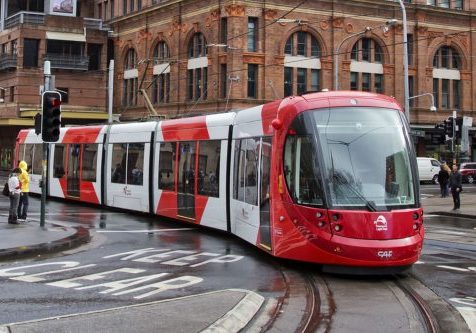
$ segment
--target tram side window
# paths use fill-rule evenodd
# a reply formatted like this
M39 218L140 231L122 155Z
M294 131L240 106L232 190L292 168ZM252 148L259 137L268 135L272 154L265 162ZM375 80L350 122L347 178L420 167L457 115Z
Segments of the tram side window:
M234 187L234 198L240 201L244 201L245 195L245 175L244 177L246 162L246 140L236 140L235 145L235 161L234 174L235 178Z
M35 144L34 147L34 152L33 156L32 165L28 167L30 167L30 173L39 175L42 173L42 169L43 149L42 144Z
M252 138L247 140L246 158L245 187L245 202L257 206L258 204L258 164L260 140L260 138L254 139Z
M241 139L240 149L235 150L235 181L234 197L238 200L254 205L258 205L258 165L260 138L259 138ZM239 154L236 153L239 150Z
M318 172L318 168L315 163L316 159L310 137L293 135L287 137L285 145L284 160L284 169L286 181L291 196L296 203L307 205L322 205L323 201L321 195L321 191L317 177Z
M144 155L144 151L145 143L132 143L128 145L128 150L127 157L128 155L127 172L127 181L126 179L127 184L136 185L143 185Z
M31 174L31 169L32 165L34 150L34 145L32 144L25 144L25 149L23 159L27 164L28 168L28 170Z
M220 160L220 153L221 141L216 140L214 141L203 141L199 142L199 159L198 182L198 194L207 196L218 197L219 195L219 182Z
M18 161L24 160L25 146L25 144L20 144L18 150Z
M53 176L55 178L61 178L63 177L65 173L64 166L64 151L65 149L64 145L56 144L54 149Z
M176 149L177 143L173 142L164 142L160 144L159 169L159 189L173 191L175 191L175 183L174 181L175 169Z
M240 159L239 161L240 156L241 144L241 140L234 140L234 160L233 181L233 199L237 199L238 201L239 186L239 182L240 176L239 178L239 173Z
M84 144L83 147L82 173L82 180L85 181L96 182L96 176L97 156L98 144Z
M111 182L114 183L125 184L126 180L126 176L125 171L126 171L127 153L127 144L123 143L119 143L117 144L112 144L112 163Z

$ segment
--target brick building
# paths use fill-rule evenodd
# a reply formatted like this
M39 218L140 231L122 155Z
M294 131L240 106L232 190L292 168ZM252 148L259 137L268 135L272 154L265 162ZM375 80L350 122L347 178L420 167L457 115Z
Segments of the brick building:
M109 24L114 32L116 72L114 104L122 119L135 119L145 117L149 114L139 90L145 88L157 113L172 116L225 111L261 103L293 94L335 87L334 60L339 60L339 88L374 91L394 96L404 105L403 64L403 31L400 5L393 1L322 1L312 0L291 2L282 0L252 1L203 0L163 1L146 0L96 1L96 14ZM476 36L471 11L476 9L476 1L437 1L418 0L407 3L410 96L433 92L438 112L430 112L431 100L429 95L411 100L411 123L419 155L435 155L444 159L448 148L440 144L434 125L450 116L453 110L458 110L458 116L473 116L476 109L476 97L473 92L476 78L476 64L472 57L476 48ZM395 26L386 26L386 22L392 19L398 20Z
M23 1L1 0L0 7L0 169L7 169L11 167L12 153L16 136L20 128L30 128L34 126L34 116L39 112L40 98L40 90L44 82L44 61L49 60L56 87L62 91L63 107L62 119L64 125L103 121L107 118L106 105L107 71L107 48L108 32L101 20L94 18L94 1L59 1L27 0Z

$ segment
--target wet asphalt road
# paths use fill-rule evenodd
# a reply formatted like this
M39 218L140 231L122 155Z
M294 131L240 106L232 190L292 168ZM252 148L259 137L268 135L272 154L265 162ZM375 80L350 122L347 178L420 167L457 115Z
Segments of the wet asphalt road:
M239 240L228 236L223 233L199 229L182 224L165 222L146 216L133 216L118 212L101 212L92 208L48 202L47 221L56 221L72 225L77 223L92 228L93 239L91 243L74 250L58 255L2 264L0 270L2 300L0 308L0 323L8 323L97 310L191 295L216 290L234 288L258 291L263 296L280 297L282 290L282 274L273 259ZM133 289L135 279L140 281L151 287L120 295L120 291ZM75 267L75 269L27 278L12 276L20 272L31 275ZM102 274L69 282L65 280L98 273ZM41 266L7 271L12 268L38 264L45 264ZM37 200L33 199L33 212ZM91 289L91 285L104 284ZM129 285L122 289L120 283Z
M0 324L10 323L111 308L197 294L210 291L236 288L256 291L265 298L278 300L285 297L289 276L306 274L326 279L329 286L333 287L334 301L339 302L331 331L338 332L356 325L375 329L379 327L372 321L385 318L397 328L401 323L402 314L392 315L397 311L411 313L411 308L404 310L394 304L382 307L377 297L383 293L391 296L388 286L390 279L344 278L320 273L319 267L284 262L276 260L242 241L224 233L201 229L174 222L160 221L156 218L50 201L47 207L47 221L90 227L93 233L93 241L85 246L56 255L0 264L0 282L2 297L0 308ZM476 286L474 285L476 240L474 220L432 216L426 219L428 234L421 262L414 267L412 274L455 307L465 307L475 309ZM291 318L295 319L302 315L304 305L285 308ZM360 316L356 316L356 304L366 304L367 308L381 313L362 312ZM30 216L35 217L35 211L39 211L39 201L33 197ZM349 291L356 295L352 300L348 299ZM26 274L15 277L20 271Z

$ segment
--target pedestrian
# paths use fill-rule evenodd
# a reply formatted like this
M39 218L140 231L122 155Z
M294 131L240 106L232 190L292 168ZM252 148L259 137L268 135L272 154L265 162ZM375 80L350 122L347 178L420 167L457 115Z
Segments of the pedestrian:
M8 183L10 193L9 196L10 202L8 222L10 224L18 224L17 213L18 206L21 190L21 184L18 177L21 173L21 168L14 168L9 176Z
M449 177L451 174L451 170L447 163L445 162L443 165L445 171L447 172L448 176L448 180L447 185L445 190L446 196L449 196Z
M17 214L19 220L26 221L29 204L29 190L30 178L27 169L27 163L24 161L20 161L18 166L21 170L21 174L19 176L19 180L21 184L21 190L20 197Z
M452 193L454 205L453 210L459 210L460 208L460 194L462 190L462 177L461 173L458 171L458 167L455 163L452 167L452 172L449 179L449 185Z
M440 170L438 174L438 182L440 186L440 189L441 197L444 198L448 196L448 182L450 175L444 167L447 164L443 164L440 166Z

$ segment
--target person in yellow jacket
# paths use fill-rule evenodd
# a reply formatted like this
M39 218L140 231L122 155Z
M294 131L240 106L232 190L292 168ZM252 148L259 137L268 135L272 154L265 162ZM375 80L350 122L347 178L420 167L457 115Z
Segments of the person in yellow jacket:
M29 203L29 190L30 178L27 169L27 163L24 161L20 161L18 165L22 172L19 174L18 178L21 184L21 190L19 203L18 208L18 219L22 220L26 220Z

